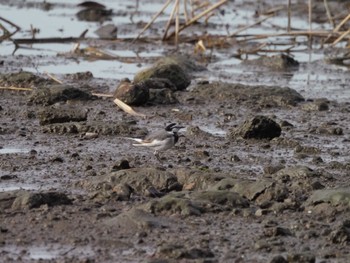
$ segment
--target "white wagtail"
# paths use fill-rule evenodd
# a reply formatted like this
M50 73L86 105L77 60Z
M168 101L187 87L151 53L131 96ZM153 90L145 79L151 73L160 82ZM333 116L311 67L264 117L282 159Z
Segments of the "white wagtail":
M165 151L171 148L178 142L179 138L183 136L183 135L178 134L178 131L183 128L185 127L176 125L176 123L171 123L165 127L165 130L161 130L150 134L145 138L144 139L134 138L129 138L139 143L132 145L134 146L142 146L151 148L155 150L154 154L158 160L160 160L158 151Z

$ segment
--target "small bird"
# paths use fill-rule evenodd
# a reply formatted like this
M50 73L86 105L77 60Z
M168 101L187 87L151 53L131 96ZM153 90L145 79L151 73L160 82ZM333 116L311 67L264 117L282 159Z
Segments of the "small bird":
M132 145L134 146L140 146L147 147L151 148L155 150L154 154L158 160L160 160L159 156L159 152L161 151L165 151L171 148L178 142L180 136L181 137L185 137L177 132L181 129L185 127L176 125L176 123L171 123L165 127L165 130L161 130L156 132L149 135L144 139L134 138L129 138L139 143Z

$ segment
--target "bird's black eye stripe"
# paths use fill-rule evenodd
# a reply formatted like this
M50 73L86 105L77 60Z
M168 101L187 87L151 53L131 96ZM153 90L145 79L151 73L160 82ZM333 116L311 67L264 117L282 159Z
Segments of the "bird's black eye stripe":
M172 131L173 127L177 124L176 123L172 123L168 125L165 127L166 132L167 131Z

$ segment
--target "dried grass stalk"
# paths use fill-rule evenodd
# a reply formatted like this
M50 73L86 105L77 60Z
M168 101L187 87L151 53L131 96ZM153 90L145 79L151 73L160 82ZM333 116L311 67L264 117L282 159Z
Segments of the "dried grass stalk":
M128 113L134 116L142 117L146 117L146 115L141 113L139 113L133 110L132 107L131 107L117 98L116 97L113 101L114 103L124 111L127 113Z

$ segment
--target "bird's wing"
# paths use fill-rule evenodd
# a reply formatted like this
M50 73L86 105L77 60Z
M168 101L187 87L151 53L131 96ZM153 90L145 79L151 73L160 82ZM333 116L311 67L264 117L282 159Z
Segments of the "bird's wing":
M138 138L124 137L123 138L136 141L137 142L141 143L143 140L139 138Z
M152 133L146 137L143 141L144 142L150 142L154 140L162 141L172 137L173 135L173 133L172 132L162 131L158 131L154 133Z
M164 142L164 140L158 140L156 139L149 142L147 141L141 141L141 142L137 144L133 144L133 146L138 146L153 147L163 146Z

